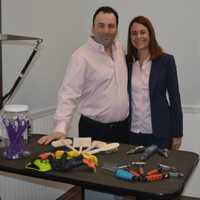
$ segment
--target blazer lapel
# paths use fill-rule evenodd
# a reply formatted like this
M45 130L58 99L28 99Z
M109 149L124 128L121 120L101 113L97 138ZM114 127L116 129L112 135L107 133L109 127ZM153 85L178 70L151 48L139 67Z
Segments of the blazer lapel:
M153 94L156 84L157 81L159 76L159 70L160 60L158 59L154 60L153 59L150 73L149 81L150 97L154 96L153 95Z

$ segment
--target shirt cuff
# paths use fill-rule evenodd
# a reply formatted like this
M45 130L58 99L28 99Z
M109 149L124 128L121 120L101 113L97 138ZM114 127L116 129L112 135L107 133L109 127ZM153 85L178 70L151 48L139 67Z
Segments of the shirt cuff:
M56 126L55 124L54 132L62 132L66 135L67 134L67 130L66 123L65 121L56 121Z

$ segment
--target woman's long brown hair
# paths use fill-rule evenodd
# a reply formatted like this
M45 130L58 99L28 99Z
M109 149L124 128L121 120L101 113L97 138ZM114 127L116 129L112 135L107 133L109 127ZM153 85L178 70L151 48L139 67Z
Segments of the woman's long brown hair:
M151 57L149 58L152 60L157 58L164 53L162 49L158 43L156 39L155 32L152 24L149 19L143 16L139 16L137 17L136 17L130 22L128 30L128 34L127 49L127 61L130 63L134 62L133 61L138 59L137 49L132 45L131 38L131 30L133 23L136 23L141 24L147 28L149 32L150 38L149 49Z

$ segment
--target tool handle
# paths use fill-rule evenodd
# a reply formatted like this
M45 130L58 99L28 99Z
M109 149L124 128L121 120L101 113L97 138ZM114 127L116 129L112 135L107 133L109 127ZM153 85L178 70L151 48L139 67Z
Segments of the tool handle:
M153 169L147 172L147 176L155 174L158 174L160 171L157 169Z
M132 174L129 172L123 169L118 169L117 171L116 169L115 175L117 178L129 181L132 181L134 178L133 174Z
M146 160L150 157L158 150L158 146L156 145L152 145L148 147L147 147L143 154L141 155L140 160L144 161L145 160Z

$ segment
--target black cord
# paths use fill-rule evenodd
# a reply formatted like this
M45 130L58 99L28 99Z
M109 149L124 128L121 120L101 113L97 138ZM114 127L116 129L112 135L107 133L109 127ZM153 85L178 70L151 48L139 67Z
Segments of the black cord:
M1 105L0 110L2 109L2 108L9 99L11 98L15 91L17 87L21 81L31 62L35 55L38 50L38 48L39 44L43 41L41 40L42 39L38 40L37 41L36 47L33 50L33 51L30 56L25 65L21 71L19 76L17 78L10 90L4 95L0 101L0 107Z
M25 73L28 68L28 67L30 64L37 51L34 49L32 53L27 62L20 73L20 74L17 78L9 92L2 97L1 104L4 105L6 100L7 102L13 94L15 90L19 84L23 77Z

